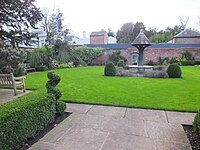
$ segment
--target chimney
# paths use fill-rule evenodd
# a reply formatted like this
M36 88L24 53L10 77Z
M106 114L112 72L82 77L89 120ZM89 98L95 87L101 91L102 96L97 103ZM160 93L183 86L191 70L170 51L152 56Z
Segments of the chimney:
M83 38L86 38L86 31L83 31Z

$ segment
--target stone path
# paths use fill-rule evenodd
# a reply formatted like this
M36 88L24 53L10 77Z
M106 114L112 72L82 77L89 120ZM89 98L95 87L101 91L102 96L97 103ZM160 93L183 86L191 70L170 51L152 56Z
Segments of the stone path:
M191 147L184 131L181 124L191 124L196 113L186 113L166 111L155 110L141 109L118 107L102 106L94 105L74 104L70 103L67 107L67 112L73 112L72 114L47 134L38 142L33 145L29 150L191 150Z
M0 89L0 103L4 103L10 101L11 101L18 98L19 97L20 97L32 91L26 90L26 93L23 92L23 90L17 90L17 94L18 95L14 96L14 90L12 89Z

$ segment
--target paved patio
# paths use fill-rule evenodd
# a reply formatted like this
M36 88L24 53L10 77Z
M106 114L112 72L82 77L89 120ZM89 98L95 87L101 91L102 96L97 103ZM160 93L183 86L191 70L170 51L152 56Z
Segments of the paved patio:
M94 105L75 104L69 103L67 106L67 112L74 112L67 118L47 134L38 142L33 145L29 150L98 150L191 150L191 147L184 131L181 124L191 124L196 113L186 113L176 112L157 110L139 109L119 107L102 106Z
M19 97L24 95L32 91L26 90L25 94L23 91L24 90L17 90L17 94L18 95L14 96L14 90L12 89L0 89L0 103L4 103L10 101L11 101L18 98Z

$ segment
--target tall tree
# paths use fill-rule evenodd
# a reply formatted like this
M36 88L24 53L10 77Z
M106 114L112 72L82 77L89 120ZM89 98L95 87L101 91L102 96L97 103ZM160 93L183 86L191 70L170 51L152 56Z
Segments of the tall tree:
M143 23L141 22L136 22L135 24L131 22L123 24L121 28L117 31L117 42L120 43L131 43L136 37L139 33L140 31L140 29L144 29L145 31L145 27Z
M42 21L41 24L42 29L46 32L47 36L47 45L51 47L55 44L56 40L60 40L64 39L64 38L68 33L69 35L69 29L65 28L64 29L63 22L64 18L63 17L63 13L61 13L59 9L57 9L51 14L47 11L49 10L44 10L43 12L43 16L44 16Z
M34 0L1 0L0 3L0 39L4 41L10 42L10 43L14 49L17 45L17 43L23 42L27 45L30 44L31 39L32 35L30 32L31 27L32 28L36 29L37 27L36 26L38 22L42 19L42 14L39 8L35 7Z

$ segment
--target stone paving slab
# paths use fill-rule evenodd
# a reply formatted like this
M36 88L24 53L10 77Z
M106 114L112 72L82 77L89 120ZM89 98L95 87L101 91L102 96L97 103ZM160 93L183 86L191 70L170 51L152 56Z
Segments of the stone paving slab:
M24 90L17 90L17 94L18 95L14 96L14 90L12 89L0 89L0 103L4 103L17 99L17 98L22 96L26 94L32 92L30 90L26 90L25 94L23 91Z
M191 147L184 131L181 124L185 119L181 120L181 117L185 117L185 113L174 112L174 114L180 117L179 122L175 123L170 119L170 113L164 111L152 110L144 110L140 109L128 108L105 106L86 105L78 104L68 104L67 110L74 111L74 113L67 118L58 125L51 131L47 134L38 142L33 145L29 150L45 150L49 149L58 150L130 150L134 149L139 150L191 150ZM187 115L188 118L192 119L193 116Z
M182 124L192 125L194 118L196 114L196 113L179 112L167 111L166 111L166 113L169 123Z
M154 141L149 138L148 138L141 136L137 136L128 134L116 133L111 132L107 138L107 139L104 144L101 150L155 150L156 148L154 144Z
M67 106L67 110L68 112L81 113L87 113L93 106L93 105L79 104L72 103L68 103Z
M160 123L148 121L145 121L144 125L144 129L146 133L147 137L149 137L149 138L163 141L174 142L174 141L176 142L189 144L189 140L188 140L183 128L180 124L161 123Z
M157 110L143 109L139 109L127 108L127 111L125 117L132 120L144 120L158 122L162 122L163 124L163 122L167 123L167 119L166 116L165 111Z
M94 105L88 112L87 114L94 115L110 116L119 118L123 118L125 116L126 108L122 107L118 107L104 106Z
M189 145L191 144L183 143L172 142L164 141L154 141L156 149L157 150L192 150L191 146Z

